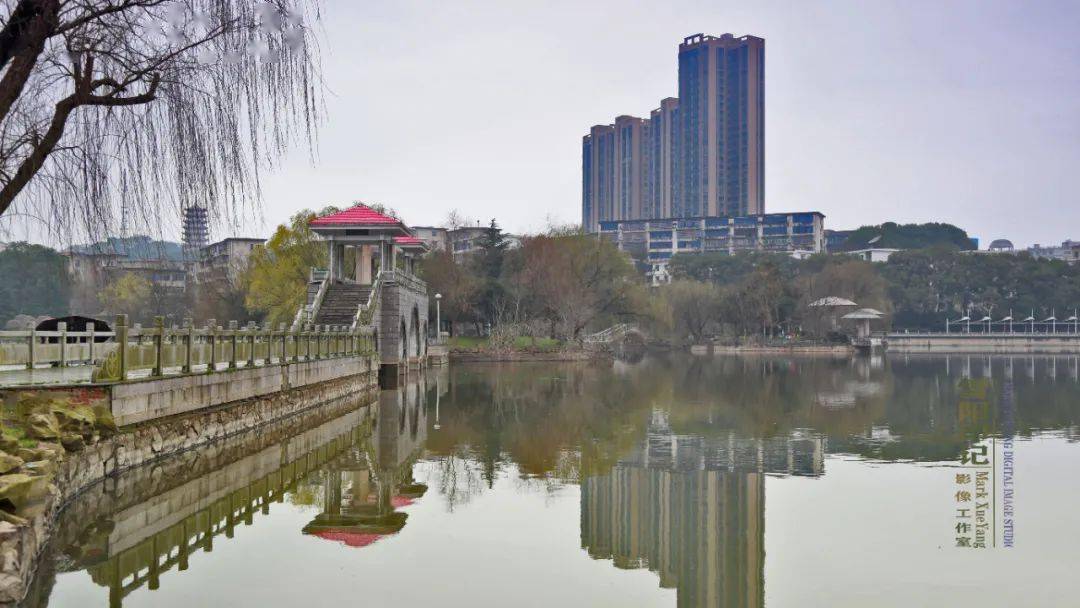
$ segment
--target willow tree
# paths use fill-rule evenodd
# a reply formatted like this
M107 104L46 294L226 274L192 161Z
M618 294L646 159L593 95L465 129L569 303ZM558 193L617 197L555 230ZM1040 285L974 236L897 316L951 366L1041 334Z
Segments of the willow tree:
M0 213L8 220L20 216L38 218L55 234L99 236L115 229L121 217L129 226L155 228L178 217L181 208L202 204L215 219L234 218L254 208L259 196L259 176L297 139L311 145L320 107L319 61L310 23L319 20L318 6L311 0L0 0Z

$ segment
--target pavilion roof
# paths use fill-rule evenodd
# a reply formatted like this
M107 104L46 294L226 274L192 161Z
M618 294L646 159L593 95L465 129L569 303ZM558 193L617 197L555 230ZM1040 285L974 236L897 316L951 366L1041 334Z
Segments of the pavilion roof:
M393 228L397 227L407 230L401 220L379 212L363 204L358 204L345 210L316 218L310 221L309 225L313 227L356 227Z
M396 236L394 239L394 244L405 249L427 249L426 243L422 240L413 236Z
M833 296L828 296L815 301L809 304L810 307L854 307L858 305L854 302L844 298Z
M873 320L883 318L883 313L871 308L863 308L847 314L842 317L843 319L852 320L859 320L866 319Z
M356 532L348 529L332 529L315 532L313 535L324 539L343 543L348 546L358 548L365 547L387 536L386 534Z

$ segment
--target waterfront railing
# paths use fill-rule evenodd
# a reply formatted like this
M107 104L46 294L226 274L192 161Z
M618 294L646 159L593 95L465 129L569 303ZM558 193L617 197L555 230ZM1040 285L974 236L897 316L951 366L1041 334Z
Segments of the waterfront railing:
M9 370L48 367L93 366L91 380L95 382L123 381L133 376L158 377L214 372L265 365L374 354L376 343L375 329L370 326L305 326L298 329L287 329L283 323L276 328L252 323L242 327L234 321L224 328L211 319L202 327L196 327L189 319L181 326L165 327L164 317L156 317L152 326L129 325L127 315L117 315L112 332L95 331L90 323L84 331L69 331L62 322L56 331L0 331L0 365ZM0 371L0 385L4 379Z

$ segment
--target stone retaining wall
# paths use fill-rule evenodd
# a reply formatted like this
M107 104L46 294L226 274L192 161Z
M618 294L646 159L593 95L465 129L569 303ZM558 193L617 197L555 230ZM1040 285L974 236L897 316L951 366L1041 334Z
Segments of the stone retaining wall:
M231 370L205 374L196 374L120 383L111 386L111 410L117 425L123 426L202 409L216 405L272 394L291 388L301 387L372 370L373 359L366 356L353 356Z

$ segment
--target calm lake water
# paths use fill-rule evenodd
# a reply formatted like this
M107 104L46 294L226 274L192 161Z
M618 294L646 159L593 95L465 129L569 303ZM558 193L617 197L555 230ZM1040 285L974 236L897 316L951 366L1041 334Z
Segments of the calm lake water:
M377 404L324 420L295 421L125 474L79 499L66 512L29 602L41 606L741 606L1079 606L1080 526L1079 359L1072 357L890 357L882 359L751 357L649 358L635 363L463 365L432 371L380 396Z

